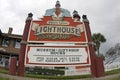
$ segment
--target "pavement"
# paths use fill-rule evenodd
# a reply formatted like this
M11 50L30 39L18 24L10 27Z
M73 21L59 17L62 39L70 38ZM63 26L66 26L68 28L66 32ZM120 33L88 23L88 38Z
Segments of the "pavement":
M6 74L0 73L0 77L6 78L8 80L50 80L48 79L44 79L30 78L26 77L14 76ZM111 80L112 79L120 76L120 72L119 74L116 74L102 77L98 78L91 78L77 79L71 79L74 80ZM58 79L61 80L63 79ZM54 78L54 80L55 80L55 79ZM66 78L66 80L67 80L67 79ZM70 79L69 78L69 80L70 80Z

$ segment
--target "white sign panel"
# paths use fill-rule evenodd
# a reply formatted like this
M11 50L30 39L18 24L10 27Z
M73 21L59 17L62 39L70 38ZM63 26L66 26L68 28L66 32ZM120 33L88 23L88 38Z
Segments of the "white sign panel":
M89 56L86 50L86 47L74 47L76 48L72 47L47 47L33 46L29 46L28 50L27 48L26 60L26 64L38 64L42 65L40 64L44 65L48 64L49 65L69 65L76 64L87 63L88 61Z

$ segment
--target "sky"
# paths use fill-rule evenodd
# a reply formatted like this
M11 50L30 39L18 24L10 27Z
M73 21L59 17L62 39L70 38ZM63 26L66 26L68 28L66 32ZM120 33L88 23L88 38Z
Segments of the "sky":
M90 23L90 26L92 34L95 33L100 33L104 35L107 40L106 43L102 43L100 50L100 51L103 55L109 48L114 46L116 43L120 43L120 36L119 38L120 30L120 20L119 22L120 16L120 0L73 0L59 0L61 4L61 8L64 8L70 11L71 12L71 16L74 10L78 11L79 15L82 16L83 14L87 15L88 19ZM0 29L1 29L3 33L7 33L10 26L11 27L13 28L13 34L23 34L24 27L26 18L27 18L28 13L33 13L33 19L35 20L39 18L42 18L45 13L46 8L47 9L54 8L57 0L0 0Z

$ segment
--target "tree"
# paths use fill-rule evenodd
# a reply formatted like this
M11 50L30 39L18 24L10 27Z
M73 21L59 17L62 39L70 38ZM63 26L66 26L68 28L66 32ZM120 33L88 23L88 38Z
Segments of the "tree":
M100 51L99 51L101 44L102 43L106 42L106 38L100 33L94 33L92 37L93 37L94 47L95 47L95 51L97 51L98 57L100 55Z

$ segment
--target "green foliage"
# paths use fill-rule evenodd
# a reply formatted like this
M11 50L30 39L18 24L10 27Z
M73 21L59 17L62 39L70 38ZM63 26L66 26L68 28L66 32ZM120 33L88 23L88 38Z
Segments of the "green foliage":
M100 43L105 42L106 42L106 38L100 33L94 33L93 36L93 40L95 43L100 42Z
M98 56L100 53L99 51L101 44L102 43L106 42L106 38L100 33L94 33L92 37L93 38L94 46L95 50L98 52Z
M35 67L35 68L30 70L29 68L26 68L27 71L29 71L29 73L25 74L26 77L31 77L31 78L40 78L40 79L52 79L53 80L53 79L65 79L68 80L68 79L81 79L81 78L90 78L91 77L91 75L79 75L79 76L61 76L64 75L64 71L63 70L60 70L61 69L61 67L57 68L57 70L56 69L43 69L39 67ZM64 69L63 67L62 69ZM59 70L58 70L59 69Z
M105 56L112 56L118 52L116 51L120 51L120 43L118 43L113 47L112 47L107 51ZM119 53L118 54L119 56Z
M115 48L111 47L106 53L106 55L110 55L111 56L116 53L116 52Z
M26 68L26 72L30 74L34 74L45 75L55 75L53 76L60 75L64 75L64 71L62 70L50 69L42 69L38 67L34 67L36 68L33 68L33 70L29 70L29 68Z

